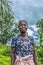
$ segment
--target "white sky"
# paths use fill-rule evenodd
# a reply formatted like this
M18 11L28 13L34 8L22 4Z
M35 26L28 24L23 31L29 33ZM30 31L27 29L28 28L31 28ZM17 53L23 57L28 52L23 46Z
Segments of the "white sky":
M43 18L43 0L10 0L13 4L12 3L12 8L15 14L15 18L18 20L21 19L25 19L31 24L35 24L35 22L42 18Z

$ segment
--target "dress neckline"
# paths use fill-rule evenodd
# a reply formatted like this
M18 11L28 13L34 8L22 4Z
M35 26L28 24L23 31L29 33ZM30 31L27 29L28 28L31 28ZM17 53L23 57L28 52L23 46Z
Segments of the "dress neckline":
M29 41L25 41L22 37L21 39L20 35L19 33L18 38L24 42L29 42L30 40L29 36L27 34L28 40Z

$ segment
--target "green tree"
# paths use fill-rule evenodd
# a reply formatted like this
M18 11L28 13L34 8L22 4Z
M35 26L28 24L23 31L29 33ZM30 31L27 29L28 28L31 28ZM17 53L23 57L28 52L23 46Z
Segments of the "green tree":
M8 0L0 0L0 41L4 43L12 36L15 34L14 28L12 31L12 29L15 23L14 21L14 17L11 5L13 4Z
M41 44L43 40L43 19L40 20L36 23L38 24L36 24L39 29L38 28L38 32L40 37L40 45L43 45Z

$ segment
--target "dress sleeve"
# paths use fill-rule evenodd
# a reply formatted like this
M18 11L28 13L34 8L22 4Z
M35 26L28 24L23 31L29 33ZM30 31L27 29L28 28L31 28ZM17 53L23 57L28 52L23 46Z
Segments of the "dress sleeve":
M33 37L29 38L31 39L31 42L34 46L34 41Z
M16 38L14 38L16 37L12 38L11 47L15 47L16 45Z
M34 53L34 49L35 51L34 46L34 40L32 36L31 38L31 53Z

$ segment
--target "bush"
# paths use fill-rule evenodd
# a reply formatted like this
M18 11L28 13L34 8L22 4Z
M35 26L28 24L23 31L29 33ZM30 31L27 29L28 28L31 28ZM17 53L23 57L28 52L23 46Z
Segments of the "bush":
M11 51L10 47L6 47L2 53L2 55L6 56L10 56L11 55Z
M0 45L0 65L10 65L11 64L11 60L10 56L11 52L11 48L5 45L1 44Z
M39 63L41 63L38 65L43 65L43 46L39 46L38 48L36 45L36 51Z

